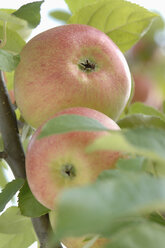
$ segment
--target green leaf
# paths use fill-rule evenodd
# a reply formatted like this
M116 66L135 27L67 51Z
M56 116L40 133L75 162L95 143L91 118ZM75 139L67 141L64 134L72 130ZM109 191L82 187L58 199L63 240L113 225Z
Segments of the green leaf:
M134 114L128 115L125 117L119 120L117 123L120 127L121 128L128 128L145 127L152 127L161 128L165 129L165 120L163 120L159 117L157 116L153 116L142 114L138 113L140 114Z
M9 207L0 217L0 247L3 248L16 248L14 247L21 248L25 248L29 247L32 243L36 241L36 236L34 232L32 224L30 219L21 215L19 210L18 207Z
M71 18L69 19L69 23L86 24L94 27L106 33L117 45L120 49L124 52L137 42L146 31L149 27L152 21L158 14L149 11L144 8L132 3L122 0L101 0L94 3L88 5L82 8L75 12Z
M11 53L4 50L0 49L0 69L4 71L13 71L17 66L20 61L20 56L18 55L14 55Z
M6 28L6 34L7 40L5 46L3 46L3 50L6 50L15 54L21 53L20 52L24 46L25 44L25 42L17 32L8 28ZM3 36L3 28L0 24L0 39L1 39L5 38Z
M112 169L114 170L110 169L108 170L103 170L99 176L98 176L97 180L105 180L109 179L107 180L113 179L117 177L118 179L119 175L120 177L121 171L117 169Z
M72 0L65 0L65 1L67 4L72 13L74 13L78 11L84 7L88 5L90 5L97 2L98 1L100 0L87 0L89 1L79 0L74 1Z
M24 182L24 179L20 178L19 178L17 179L16 179L8 183L5 187L0 194L0 211L4 211L3 210L8 202L9 202L16 193L22 186Z
M69 15L71 14L63 10L55 10L50 12L49 11L49 15L53 18L64 22L67 22L71 15Z
M11 14L17 10L13 9L0 9L0 25L3 26L3 23L6 22L7 22L7 27L11 30L15 31L16 32L24 39L28 38L31 32L31 30L28 26L28 25L27 21L24 20L13 15Z
M136 171L139 172L137 171L141 172L144 171L145 167L144 169L145 165L145 158L143 157L134 157L136 158L123 159L119 159L117 162L116 167L121 170L128 171Z
M14 78L14 71L10 71L12 72L5 72L4 75L5 82L8 90L13 90Z
M49 209L48 209L39 203L36 199L31 192L27 182L25 182L25 183L21 190L18 196L19 200L18 199L19 205L19 207L22 215L29 217L34 217L32 218L38 217L45 214L49 212Z
M15 235L0 234L0 242L1 246L0 247L3 248L26 248L33 244L36 240L35 234L31 231L29 232L27 229L26 233L22 233Z
M4 188L5 186L8 182L9 181L7 177L7 172L8 168L4 159L0 159L0 188ZM0 136L0 150L4 151L2 150L4 150L1 146L2 146L1 141L2 141L1 138L1 134Z
M25 231L25 227L32 228L32 225L29 218L21 215L18 207L13 206L11 207L10 207L4 212L3 213L0 217L0 233L9 234L14 234L21 233Z
M20 7L18 10L13 13L13 15L14 15L24 20L26 20L31 28L35 28L38 24L39 25L41 17L40 15L40 11L41 5L44 1L38 1L30 3L29 3Z
M105 127L98 121L94 119L83 116L72 114L64 114L60 116L58 116L48 121L43 127L39 136L39 138L40 138L54 134L67 133L65 132L77 131L81 130L82 131L108 131L109 129Z
M165 185L165 179L158 179L148 174L136 173L124 173L122 172L114 177L107 178L104 180L99 180L91 185L79 188L70 189L63 192L59 199L57 207L56 232L59 237L66 236L76 236L88 234L88 233L106 235L111 235L117 222L124 224L127 229L127 223L130 218L136 219L137 216L153 212L153 211L165 208L165 193L164 189Z
M147 128L139 128L132 130L128 130L128 132L124 133L124 135L130 144L132 144L134 147L139 148L145 149L149 151L153 152L164 159L165 157L164 149L165 139L165 130L161 129Z
M135 154L144 156L154 160L163 161L165 161L165 155L164 151L165 143L165 130L156 128L152 128L140 127L142 128L126 129L128 130L118 131L110 131L110 134L100 138L94 141L94 143L87 147L87 152L92 152L98 150L117 150L130 153L131 154Z
M2 188L6 185L8 181L7 180L4 169L2 165L2 161L0 159L0 188Z
M163 113L152 107L144 104L140 102L137 102L131 105L130 106L128 110L128 113L131 114L141 114L153 116L158 117L165 121L165 115Z
M0 23L2 24L0 25L2 25L3 22L7 22L10 23L14 23L16 25L22 27L20 26L24 26L27 25L25 20L23 20L11 14L16 10L6 9L0 9L0 21L2 21L4 21Z
M151 221L159 224L165 226L165 219L160 213L154 212L155 213L151 213L149 216L149 220Z
M117 233L112 238L110 243L105 247L108 248L143 248L141 247L152 248L159 247L163 248L164 246L165 238L164 234L165 230L165 228L159 225L153 223L147 222L145 223L140 223L130 227L126 228L125 228L123 232L122 231Z

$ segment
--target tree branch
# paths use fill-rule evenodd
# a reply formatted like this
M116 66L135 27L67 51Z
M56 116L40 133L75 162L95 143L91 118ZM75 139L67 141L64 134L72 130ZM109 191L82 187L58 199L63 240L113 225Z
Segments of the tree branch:
M2 72L0 72L0 129L2 137L4 144L4 151L7 155L7 156L6 160L10 167L13 173L16 178L20 177L22 178L26 178L25 167L25 157L21 142L20 141L19 135L16 118L12 105L9 98Z
M20 139L19 134L16 117L10 100L8 94L5 84L4 78L2 73L0 70L0 130L4 144L4 151L0 153L1 156L5 156L5 159L10 167L16 179L20 177L26 179L25 162L25 156L23 148ZM48 246L48 237L51 230L50 222L47 214L42 216L37 218L32 218L32 223L37 236L40 243L40 248L47 248ZM61 244L60 243L54 248L62 248Z
M0 151L0 159L6 159L7 157L7 156L6 152L2 151L1 153Z

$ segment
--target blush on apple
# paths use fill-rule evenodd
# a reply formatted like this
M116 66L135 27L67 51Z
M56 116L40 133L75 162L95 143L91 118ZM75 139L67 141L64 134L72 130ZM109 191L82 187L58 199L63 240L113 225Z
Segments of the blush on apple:
M106 150L89 153L85 153L85 148L98 137L109 134L105 131L101 132L91 131L90 132L84 131L74 131L66 133L57 134L39 139L38 138L43 125L37 129L29 143L26 156L26 170L28 182L32 192L38 201L51 210L54 208L55 200L59 193L69 187L84 185L94 181L101 172L106 169L114 168L116 161L121 155L119 152ZM79 107L69 108L57 113L54 117L65 114L74 114L89 117L95 119L109 129L114 130L120 130L119 126L114 121L104 114L95 110L87 108Z
M119 49L107 35L93 27L79 24L69 24L50 29L38 35L30 40L25 46L20 54L21 60L15 72L15 81L14 85L16 102L25 120L32 126L37 127L57 112L63 109L73 107L86 107L98 110L115 120L117 119L125 107L130 95L131 89L131 78L128 66L124 56Z

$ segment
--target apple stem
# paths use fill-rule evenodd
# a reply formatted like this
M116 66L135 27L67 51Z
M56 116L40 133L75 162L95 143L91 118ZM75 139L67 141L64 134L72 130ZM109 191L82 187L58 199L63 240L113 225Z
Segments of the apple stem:
M5 150L0 153L0 157L5 159L12 171L15 178L22 178L26 179L25 162L25 156L22 144L20 140L19 133L16 116L6 88L5 83L5 82L2 71L0 71L0 125L0 129L4 145L4 149ZM40 248L48 248L48 238L50 233L51 227L50 222L48 216L48 214L47 214L37 218L31 218L33 226L38 238L40 244ZM52 248L62 248L62 245L59 243Z

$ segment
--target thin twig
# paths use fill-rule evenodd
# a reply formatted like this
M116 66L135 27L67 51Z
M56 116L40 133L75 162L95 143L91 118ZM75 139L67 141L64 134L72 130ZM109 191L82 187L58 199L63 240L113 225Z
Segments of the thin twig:
M4 145L4 151L0 153L2 155L6 154L7 155L5 159L10 167L16 179L20 177L26 179L25 162L25 156L21 141L20 140L19 134L16 117L10 100L8 94L5 84L3 74L0 70L0 130L2 137ZM49 234L51 231L51 227L49 219L47 214L40 217L31 219L35 231L37 235L38 239L40 243L40 248L47 248L48 246L48 240ZM61 244L59 243L55 248L62 248Z

